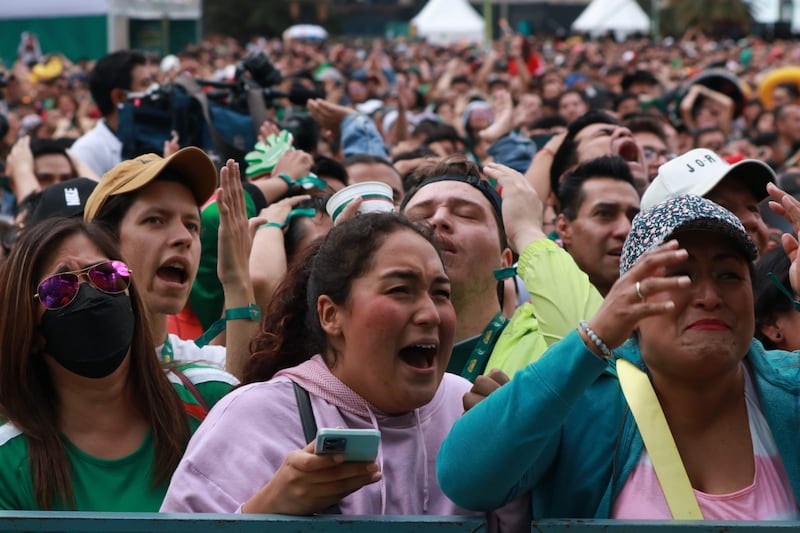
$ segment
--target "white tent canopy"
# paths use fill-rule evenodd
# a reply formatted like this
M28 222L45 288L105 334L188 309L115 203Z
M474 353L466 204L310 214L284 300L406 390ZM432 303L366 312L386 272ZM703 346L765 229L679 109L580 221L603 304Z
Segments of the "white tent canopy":
M613 31L618 39L623 39L626 35L638 32L643 33L648 33L651 25L650 19L635 0L592 0L571 26L574 32L589 33L593 36L598 36Z
M282 35L284 39L306 39L310 40L323 41L328 38L328 32L321 26L313 24L296 24L286 29Z
M484 20L466 0L429 0L419 13L411 21L418 36L426 38L429 42L439 45L462 41L475 42L483 42Z
M777 22L781 19L781 0L750 0L749 2L751 5L754 18L757 22L765 24L773 24ZM800 0L792 0L791 21L791 29L794 33L800 31Z

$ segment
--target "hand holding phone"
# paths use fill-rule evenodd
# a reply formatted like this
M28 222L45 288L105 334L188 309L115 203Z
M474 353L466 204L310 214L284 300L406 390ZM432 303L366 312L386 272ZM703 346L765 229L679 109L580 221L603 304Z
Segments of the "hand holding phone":
M372 429L328 428L320 428L317 433L315 448L315 453L319 455L330 454L345 454L345 462L372 462L376 459L380 440L380 431Z
M324 512L343 498L361 487L380 481L383 477L377 465L367 457L376 457L379 431L367 430L371 434L365 438L361 432L366 430L335 429L319 429L318 436L301 449L290 451L266 485L243 504L242 509L244 513L306 515ZM357 448L355 440L362 444L368 442L372 447L367 455L359 456L352 454ZM337 457L325 457L324 453L331 454L341 453L348 457L345 461L360 461L356 462L343 462ZM354 431L358 436L352 437Z

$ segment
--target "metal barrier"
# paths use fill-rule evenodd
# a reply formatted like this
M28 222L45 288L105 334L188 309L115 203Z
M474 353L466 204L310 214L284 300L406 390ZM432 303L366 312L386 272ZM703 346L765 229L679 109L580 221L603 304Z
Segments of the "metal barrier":
M68 531L122 533L265 533L374 533L486 533L485 521L477 518L429 516L346 516L300 517L276 515L117 513L0 511L0 532L17 531ZM565 519L536 521L531 524L531 532L538 533L772 533L800 529L800 522L712 522L640 521Z
M41 512L0 511L0 532L15 531L51 531L129 533L294 533L302 532L319 533L407 533L412 532L435 533L476 533L485 531L484 521L479 518L462 517L398 516L342 516L302 517L279 515L191 514L141 513Z

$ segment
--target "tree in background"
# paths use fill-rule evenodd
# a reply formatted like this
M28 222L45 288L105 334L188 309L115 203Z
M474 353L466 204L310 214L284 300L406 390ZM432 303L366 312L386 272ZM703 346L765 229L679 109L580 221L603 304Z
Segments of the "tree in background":
M292 24L288 2L266 2L262 0L204 0L203 25L205 34L211 34L215 33L232 36L244 42L254 35L279 35L286 28Z
M719 38L729 37L736 38L746 35L749 31L753 22L751 6L743 0L667 0L667 4L661 15L661 34L677 36L681 35L689 28L697 29L709 36ZM648 13L650 8L644 7Z
M340 23L331 7L333 0L286 0L276 1L254 0L204 0L203 24L205 34L220 34L234 37L243 42L256 35L269 37L280 36L284 30L294 24L306 23L320 24L334 34Z

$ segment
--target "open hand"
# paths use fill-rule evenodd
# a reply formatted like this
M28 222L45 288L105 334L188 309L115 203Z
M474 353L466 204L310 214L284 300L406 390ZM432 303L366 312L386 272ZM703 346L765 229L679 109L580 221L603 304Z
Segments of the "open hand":
M249 284L249 269L248 264L251 245L244 195L238 163L230 158L220 172L220 187L217 192L216 198L220 216L218 243L218 276L224 287L229 284L236 284L240 283Z
M543 223L543 204L537 193L524 177L520 173L509 167L498 163L488 163L484 168L485 176L497 180L498 190L503 198L502 211L504 227L510 246L514 252L520 253L533 241L545 237L542 227Z
M796 235L800 234L800 201L771 183L767 184L767 191L772 199L769 203L771 209L785 218L792 226ZM798 253L800 246L796 237L788 233L784 233L781 237L781 243L784 249L791 262L789 270L790 283L796 295L800 291L800 267L798 264Z
M671 240L658 247L643 254L633 267L615 282L596 314L589 322L590 327L611 350L618 347L628 339L641 320L647 317L667 313L674 309L675 304L672 300L648 301L649 297L664 291L689 287L691 281L688 276L666 276L666 268L684 262L688 257L686 250L678 248L678 241ZM595 352L594 344L588 341L587 345Z

